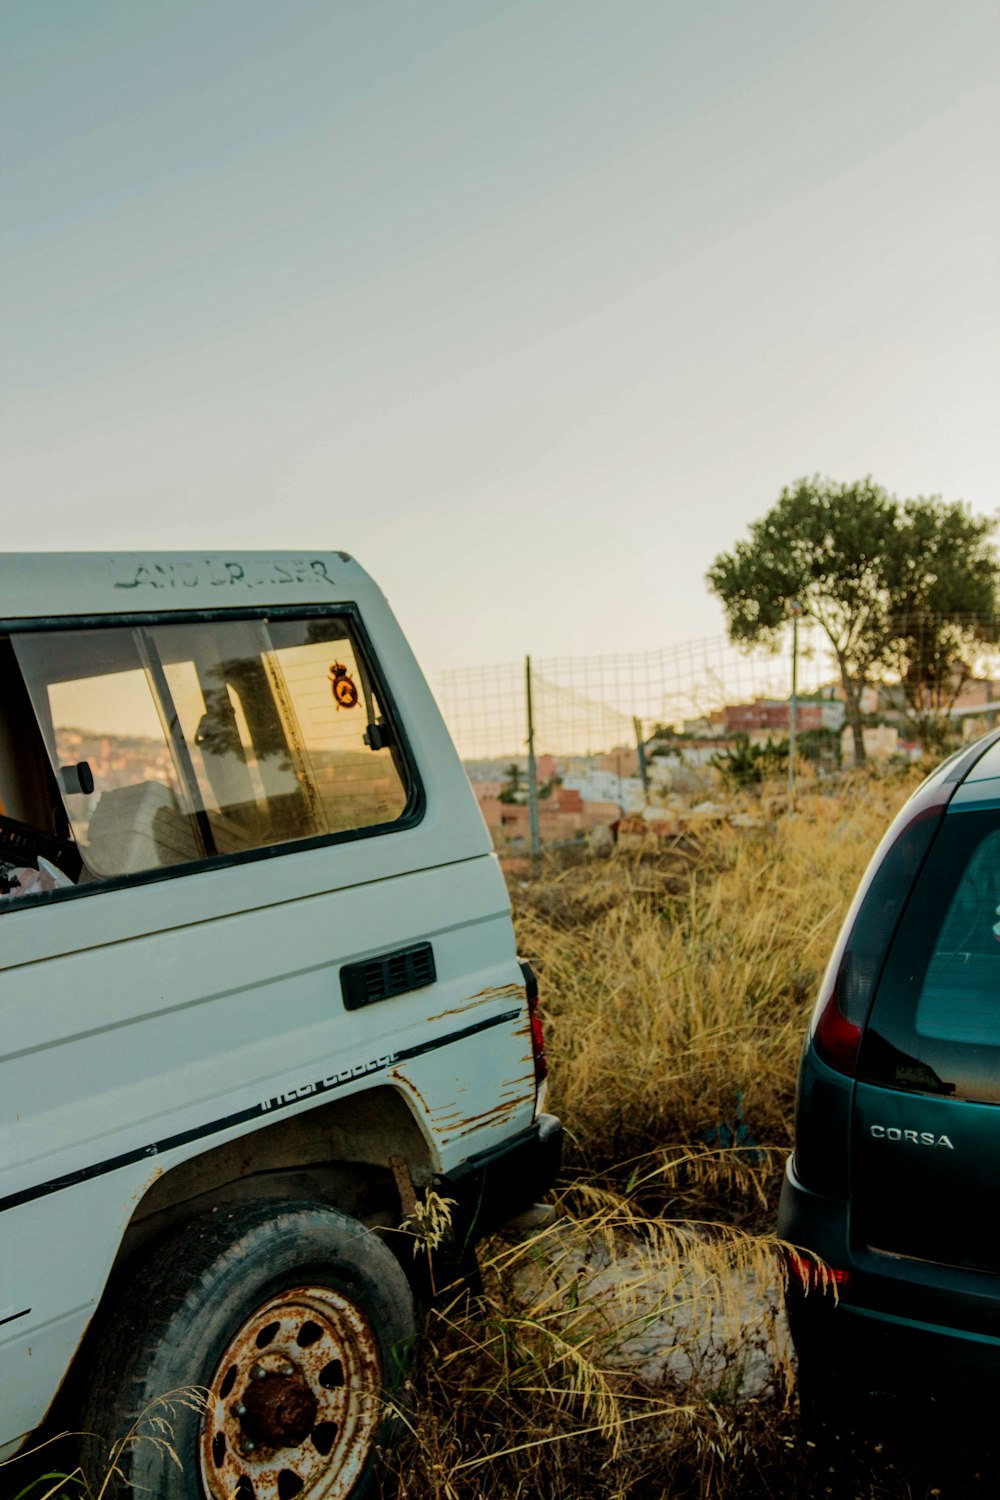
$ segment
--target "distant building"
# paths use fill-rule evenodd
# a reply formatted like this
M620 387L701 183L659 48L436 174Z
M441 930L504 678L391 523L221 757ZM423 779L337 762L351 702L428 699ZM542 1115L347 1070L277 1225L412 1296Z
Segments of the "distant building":
M546 798L540 799L539 806L548 812L583 814L584 810L584 803L580 791L563 785L554 788Z
M473 791L480 802L486 799L494 799L499 797L500 792L504 789L505 783L498 781L477 780L472 782Z
M783 700L758 699L753 702L726 706L724 710L726 732L730 734L743 733L751 736L764 734L787 736L790 731L790 702ZM836 701L799 700L796 706L796 728L798 732L826 729L836 731L842 727L844 720L844 703Z
M952 711L956 716L979 707L988 708L994 712L1000 710L1000 682L990 679L971 678L964 683L955 700Z
M649 771L655 779L655 769L659 765L681 765L694 766L711 765L712 761L729 743L724 735L708 739L673 739L668 743L665 738L649 760Z
M542 844L569 843L584 837L594 828L617 828L621 810L616 803L584 802L578 793L558 787L550 796L538 802L539 833ZM530 815L528 806L517 803L502 803L495 797L479 798L481 810L497 851L527 849L530 845Z
M615 775L630 778L638 776L640 770L638 749L634 746L617 747L606 753L596 757L596 769L609 772Z
M577 758L571 760L563 780L563 788L577 791L585 802L613 803L627 812L638 811L645 805L646 797L641 778L637 776L620 775L614 770L601 769L593 765L593 760L604 761L608 757L594 757L582 765Z
M726 735L726 713L724 709L713 711L706 715L684 720L682 726L682 737L697 739L716 738Z
M652 752L649 764L650 776L655 785L657 777L657 767L668 766L702 767L711 764L713 759L725 745L725 737L716 737L709 740L689 739L678 738L668 744L664 742Z
M900 753L900 740L898 730L895 726L880 725L878 726L864 726L862 730L864 749L867 758L875 761L884 760ZM844 727L841 737L841 752L844 763L849 764L853 761L854 749L853 733L849 727Z

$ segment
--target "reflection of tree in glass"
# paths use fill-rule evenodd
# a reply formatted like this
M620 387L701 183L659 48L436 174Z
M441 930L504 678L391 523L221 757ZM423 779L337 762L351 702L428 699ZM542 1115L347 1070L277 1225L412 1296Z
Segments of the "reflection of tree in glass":
M280 685L273 682L261 657L247 654L212 663L195 663L204 710L194 734L194 743L200 753L203 791L210 809L214 802L222 821L212 827L221 849L308 836L316 831L309 793L295 759L295 748L281 711Z
M218 755L234 754L245 763L246 758L229 689L236 693L245 717L257 760L266 759L282 771L292 771L293 765L289 747L262 662L256 658L239 657L227 659L209 668L199 668L199 678L206 709L194 738L203 751Z
M318 644L332 645L336 643L347 643L347 637L341 622L332 622L328 620L312 620L308 624L301 644L309 645Z
M235 713L228 691L224 688L209 689L202 685L202 693L205 703L205 712L199 721L193 740L204 753L218 756L230 754L236 755L246 761Z

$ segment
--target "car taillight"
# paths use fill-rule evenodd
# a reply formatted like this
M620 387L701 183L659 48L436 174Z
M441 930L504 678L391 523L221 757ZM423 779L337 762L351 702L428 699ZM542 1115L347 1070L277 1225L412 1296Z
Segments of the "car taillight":
M839 1071L849 1074L854 1073L862 1034L862 1028L848 1020L842 1013L837 1003L837 990L835 986L827 1002L817 1016L813 1032L813 1042L824 1061Z
M547 1076L547 1064L543 1026L539 1008L537 979L530 965L525 960L519 960L520 965L525 982L536 1084L543 1082Z
M863 1033L881 973L902 912L955 787L953 783L937 783L920 790L907 804L882 841L861 884L824 977L811 1022L811 1039L818 1055L829 1066L852 1077L855 1072Z
M541 1082L547 1077L547 1064L543 1028L538 1006L537 995L533 1001L529 1001L529 1010L536 1081Z
M785 1260L790 1284L807 1293L813 1290L843 1292L850 1287L851 1273L844 1269L831 1266L816 1257L798 1253L793 1249L786 1249Z

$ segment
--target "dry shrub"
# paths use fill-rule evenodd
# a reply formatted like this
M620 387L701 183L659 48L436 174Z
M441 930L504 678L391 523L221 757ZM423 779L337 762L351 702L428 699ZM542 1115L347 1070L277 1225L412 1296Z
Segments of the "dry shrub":
M515 1243L496 1238L482 1252L483 1294L474 1300L459 1292L433 1310L406 1420L410 1434L395 1462L401 1496L416 1500L504 1500L518 1496L615 1497L745 1493L748 1470L758 1470L767 1447L746 1441L748 1431L789 1422L790 1357L777 1312L781 1267L777 1242L733 1229L712 1233L639 1213L629 1200L592 1185L578 1184L564 1194L553 1223Z

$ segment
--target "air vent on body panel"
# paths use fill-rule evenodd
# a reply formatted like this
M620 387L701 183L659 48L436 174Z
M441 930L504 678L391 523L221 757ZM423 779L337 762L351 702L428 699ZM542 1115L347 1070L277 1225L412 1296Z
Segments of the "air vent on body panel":
M407 948L380 955L366 961L345 966L341 971L341 985L345 1008L352 1010L432 984L436 978L433 950L429 943L423 943Z

